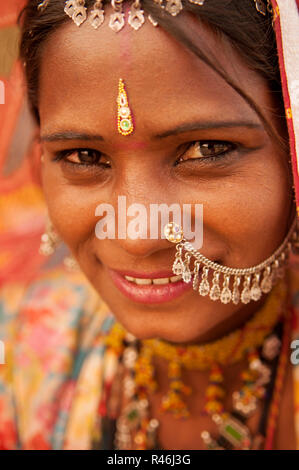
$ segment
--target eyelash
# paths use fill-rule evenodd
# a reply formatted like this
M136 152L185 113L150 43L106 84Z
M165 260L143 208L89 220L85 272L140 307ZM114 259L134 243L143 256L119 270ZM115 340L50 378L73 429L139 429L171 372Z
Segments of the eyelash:
M66 158L75 153L79 153L85 151L89 151L98 154L98 161L102 156L101 152L88 148L75 148L73 149L72 149L61 151L55 154L53 161L58 162L62 161L67 164L72 165L75 167L80 167L82 168L98 166L99 167L107 168L107 164L99 162L95 163L83 163L85 162L77 163L73 162L69 160Z
M203 141L197 140L199 141L194 141L189 144L180 158L176 161L176 165L180 163L186 163L195 162L203 164L213 162L218 162L229 158L234 151L241 146L231 142L223 141L212 140L208 141ZM196 147L197 144L202 145L220 145L229 147L227 150L219 152L217 155L205 156L200 157L196 158L188 158L184 160L183 159L186 153Z
M185 163L196 162L200 161L201 163L208 162L213 162L223 160L229 157L232 152L237 149L237 144L231 143L233 142L211 140L209 141L194 141L188 144L187 148L185 148L184 153L176 160L175 165L176 166L180 163ZM98 159L99 161L102 155L101 152L88 148L76 148L57 152L53 160L57 162L62 161L67 164L82 168L98 166L97 167L107 168L107 164L99 162L95 163L84 163L86 162L76 163L66 159L67 157L75 153L79 153L84 151L88 151L93 152L98 154ZM228 150L218 153L217 155L205 156L197 158L190 158L185 160L181 160L187 152L198 144L202 145L205 144L216 144L226 146L228 147Z

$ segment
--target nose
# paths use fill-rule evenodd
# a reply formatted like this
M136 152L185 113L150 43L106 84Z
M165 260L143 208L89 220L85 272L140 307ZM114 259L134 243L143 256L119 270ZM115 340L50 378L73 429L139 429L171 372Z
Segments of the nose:
M158 251L165 249L169 249L172 245L165 239L164 232L164 227L168 221L168 204L145 203L144 198L142 202L130 202L130 198L125 195L118 195L117 200L112 209L108 209L105 205L102 209L99 205L96 212L96 216L101 216L101 210L105 211L105 216L97 223L96 230L96 234L97 238L101 238L102 234L105 239L108 231L108 237L113 243L113 247L123 251L133 256L142 257L147 257ZM105 225L105 232L100 233ZM112 211L107 216L107 210Z
M172 244L167 241L163 235L164 226L168 223L168 217L171 217L171 213L167 214L169 206L174 202L175 194L168 193L165 189L167 186L166 178L154 158L145 162L139 154L139 161L136 161L134 157L118 175L118 179L115 183L111 199L115 215L115 238L113 241L113 249L118 251L119 253L124 252L131 256L139 258L145 258L158 253L161 254L163 250L173 249Z

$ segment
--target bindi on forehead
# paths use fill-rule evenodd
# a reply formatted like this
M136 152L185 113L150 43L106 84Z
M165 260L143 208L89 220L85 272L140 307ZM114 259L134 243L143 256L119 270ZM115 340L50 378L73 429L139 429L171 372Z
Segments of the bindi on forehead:
M139 150L141 150L147 148L148 143L141 141L137 141L133 140L135 141L127 141L119 142L114 145L114 149L118 151Z

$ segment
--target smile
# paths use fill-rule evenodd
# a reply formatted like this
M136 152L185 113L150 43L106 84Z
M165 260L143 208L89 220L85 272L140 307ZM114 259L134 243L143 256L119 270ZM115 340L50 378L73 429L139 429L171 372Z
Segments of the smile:
M171 272L151 273L146 274L136 273L121 272L108 268L108 271L114 284L123 295L132 301L145 304L158 304L171 301L182 295L187 291L192 290L192 282L186 284L180 275L174 276Z

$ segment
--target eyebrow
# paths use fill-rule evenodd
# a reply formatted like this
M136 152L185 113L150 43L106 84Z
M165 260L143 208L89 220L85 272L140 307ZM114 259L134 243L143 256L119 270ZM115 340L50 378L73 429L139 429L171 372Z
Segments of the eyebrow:
M247 121L220 121L204 122L200 121L198 122L191 122L182 124L158 134L153 135L151 139L162 139L170 136L174 136L183 133L201 130L205 130L227 128L263 129L262 125L258 123ZM58 141L84 140L85 141L103 141L105 140L103 136L99 134L93 134L70 131L63 132L58 132L41 136L41 141L51 142Z
M159 134L154 136L154 138L161 139L171 136L178 135L185 132L189 132L201 130L205 130L227 128L236 128L259 129L263 129L262 125L258 123L247 121L214 121L210 122L195 122L185 123L174 128L163 132Z
M78 132L70 131L66 131L64 132L59 132L50 134L46 134L41 136L41 141L53 142L54 141L75 140L79 140L94 141L96 140L100 141L104 141L104 137L98 134L91 134Z

